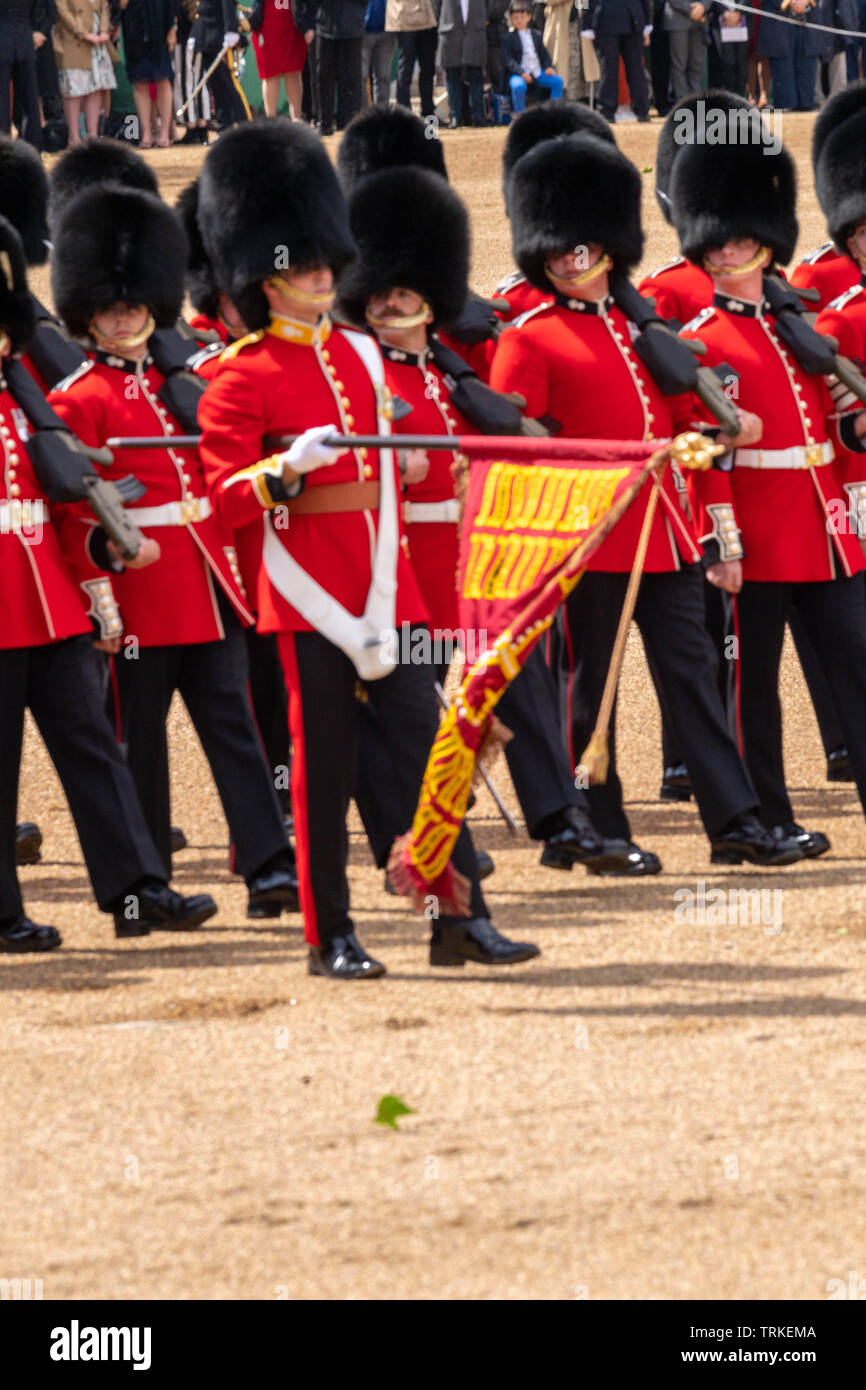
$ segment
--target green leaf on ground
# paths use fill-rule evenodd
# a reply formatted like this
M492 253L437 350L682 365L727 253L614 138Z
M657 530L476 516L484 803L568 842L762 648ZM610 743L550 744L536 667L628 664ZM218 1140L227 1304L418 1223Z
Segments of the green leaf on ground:
M411 1108L407 1107L401 1099L394 1095L385 1095L380 1099L377 1114L374 1118L374 1123L388 1125L397 1130L397 1118L403 1115L415 1113Z

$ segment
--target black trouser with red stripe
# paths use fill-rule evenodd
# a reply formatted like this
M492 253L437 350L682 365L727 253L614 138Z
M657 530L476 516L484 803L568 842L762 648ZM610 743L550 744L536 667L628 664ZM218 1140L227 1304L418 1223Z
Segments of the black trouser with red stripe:
M790 611L796 610L826 677L850 756L861 804L866 808L866 592L862 574L814 583L773 583L745 582L736 602L739 642L739 710L744 757L760 797L760 817L768 827L794 820L785 782L782 736L782 714L778 683L785 627Z
M655 666L663 712L679 742L707 835L715 836L737 816L757 809L758 798L728 729L717 687L717 658L705 625L702 566L695 564L673 572L643 574L634 613L646 649ZM562 655L567 667L562 674L563 728L574 766L578 765L595 726L629 577L628 573L590 572L586 573L566 601ZM631 839L616 762L615 708L609 731L610 767L606 783L587 790L594 827L605 837Z
M98 904L105 912L143 877L166 879L166 873L149 834L129 771L105 714L100 663L88 635L39 646L0 650L0 923L16 916L23 910L15 863L15 827L25 708L29 707L66 794Z
M845 745L845 738L825 673L797 609L793 608L789 612L788 623L818 724L821 739L826 757ZM736 723L735 662L726 658L725 641L731 634L730 613L731 597L723 591L708 584L704 590L707 614L707 626L716 651L720 654L719 669L719 688L732 730ZM662 748L664 768L683 762L676 737L663 719L662 728ZM658 681L650 661L650 671L657 689Z
M217 595L226 638L197 644L140 648L135 660L127 660L122 650L115 662L128 763L153 837L169 873L170 869L170 786L166 720L175 690L182 696L213 775L236 851L236 868L247 880L276 854L291 854L273 783L254 724L248 697L245 641L240 623L222 595Z
M324 945L335 936L353 929L349 911L347 814L356 783L359 729L357 690L359 679L350 659L319 632L280 633L279 647L288 689L292 751L292 790L298 875L306 939L312 945ZM378 719L379 728L389 756L378 775L391 780L395 805L400 805L397 833L408 831L413 820L430 749L438 728L438 711L433 686L436 671L428 664L402 663L381 680L365 683L363 688ZM471 916L488 916L479 883L472 839L464 823L452 857L453 866L471 882Z

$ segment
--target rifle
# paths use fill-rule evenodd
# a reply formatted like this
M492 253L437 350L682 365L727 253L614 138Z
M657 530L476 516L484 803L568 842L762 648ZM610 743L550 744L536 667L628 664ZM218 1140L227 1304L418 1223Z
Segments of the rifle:
M790 349L798 363L807 373L826 376L835 375L861 403L866 404L866 380L854 362L838 354L838 341L829 335L820 333L809 324L799 291L774 275L763 275L764 296L776 320L776 330L780 339Z
M86 502L124 559L134 559L144 538L125 508L125 503L137 500L147 491L135 476L129 475L115 482L104 479L93 466L93 461L105 465L112 464L111 450L86 447L72 433L48 403L34 380L20 361L11 360L4 363L4 373L12 396L27 418L34 432L27 441L26 447L40 484L50 503Z
M663 393L673 395L690 392L696 394L728 436L735 437L740 433L739 417L735 403L723 389L723 381L737 380L738 374L730 366L724 363L713 369L697 365L695 358L706 354L705 344L682 338L656 311L654 301L646 298L621 274L613 274L610 280L611 293L617 306L641 331L632 346Z

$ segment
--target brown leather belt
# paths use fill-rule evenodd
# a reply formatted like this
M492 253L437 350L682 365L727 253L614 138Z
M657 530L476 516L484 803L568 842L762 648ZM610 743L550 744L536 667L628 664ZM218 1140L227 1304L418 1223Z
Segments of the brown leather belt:
M356 512L366 510L379 510L380 486L379 482L363 482L359 481L340 484L325 484L302 492L299 497L289 500L287 506L292 514L314 515L319 514Z

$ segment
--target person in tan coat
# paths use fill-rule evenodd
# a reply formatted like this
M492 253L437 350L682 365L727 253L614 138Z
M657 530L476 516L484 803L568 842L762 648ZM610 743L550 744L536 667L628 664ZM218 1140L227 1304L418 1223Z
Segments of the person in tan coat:
M57 19L53 31L53 43L58 71L58 81L69 131L69 144L80 144L79 121L83 103L87 136L97 136L105 92L116 87L110 33L109 0L56 0Z
M569 29L572 0L547 0L545 8L545 22L543 34L543 41L551 56L556 72L562 79L564 84L568 83L570 50L569 39Z

